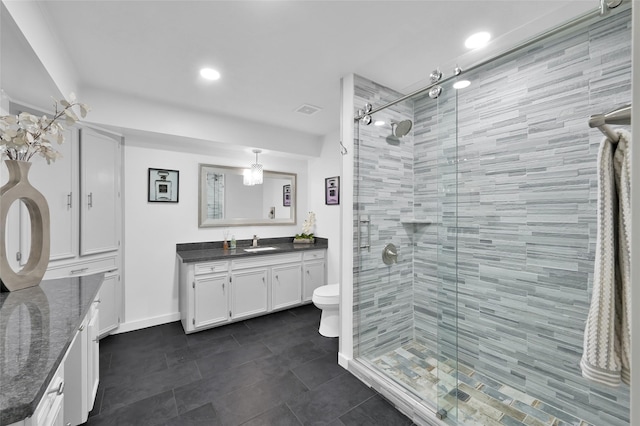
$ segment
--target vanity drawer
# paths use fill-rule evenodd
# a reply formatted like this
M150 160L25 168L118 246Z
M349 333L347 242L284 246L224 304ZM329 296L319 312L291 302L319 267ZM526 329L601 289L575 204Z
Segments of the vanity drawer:
M223 261L221 262L213 262L201 263L195 264L194 269L194 274L199 275L215 273L228 272L228 261Z
M90 259L86 259L81 262L71 263L63 265L57 265L49 268L46 273L44 279L53 279L74 276L82 276L95 273L112 271L118 269L117 256L109 256L107 257L101 257Z
M262 255L252 256L249 258L240 259L232 261L232 270L259 267L267 267L279 264L301 262L302 258L302 253L287 253L289 254L269 255Z
M307 261L310 260L324 259L325 257L325 250L314 250L312 251L308 251L303 253L303 260Z

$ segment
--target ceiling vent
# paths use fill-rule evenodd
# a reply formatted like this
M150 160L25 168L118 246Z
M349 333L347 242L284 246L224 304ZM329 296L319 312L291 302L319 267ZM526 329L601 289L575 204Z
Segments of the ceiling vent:
M301 114L308 115L312 115L316 113L321 110L321 109L322 108L307 104L302 104L304 105L299 106L295 111Z

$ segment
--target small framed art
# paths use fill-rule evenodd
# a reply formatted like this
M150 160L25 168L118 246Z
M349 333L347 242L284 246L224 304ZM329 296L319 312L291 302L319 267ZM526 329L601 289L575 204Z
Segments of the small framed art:
M179 198L179 171L175 170L148 168L148 202L168 202L177 203Z
M286 207L290 207L291 205L291 186L292 185L288 184L287 185L283 185L283 206Z
M339 205L340 201L340 176L325 178L325 205Z

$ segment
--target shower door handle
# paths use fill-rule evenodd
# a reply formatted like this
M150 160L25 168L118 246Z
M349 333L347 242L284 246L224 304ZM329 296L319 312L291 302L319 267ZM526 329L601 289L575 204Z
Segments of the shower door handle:
M360 249L366 249L369 253L371 249L371 223L370 216L368 215L363 217L359 217L358 222L358 245ZM367 224L367 240L365 245L361 244L361 230L362 224Z

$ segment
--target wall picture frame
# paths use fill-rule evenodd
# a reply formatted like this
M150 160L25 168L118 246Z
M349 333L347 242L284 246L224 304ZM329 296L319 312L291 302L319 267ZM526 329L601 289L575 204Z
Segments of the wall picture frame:
M157 202L178 203L179 199L179 171L175 170L150 168L148 170L148 202Z
M340 179L339 175L334 177L326 178L325 181L325 205L340 205Z
M291 205L291 186L292 185L288 184L287 185L283 185L283 206L286 207L290 207Z

